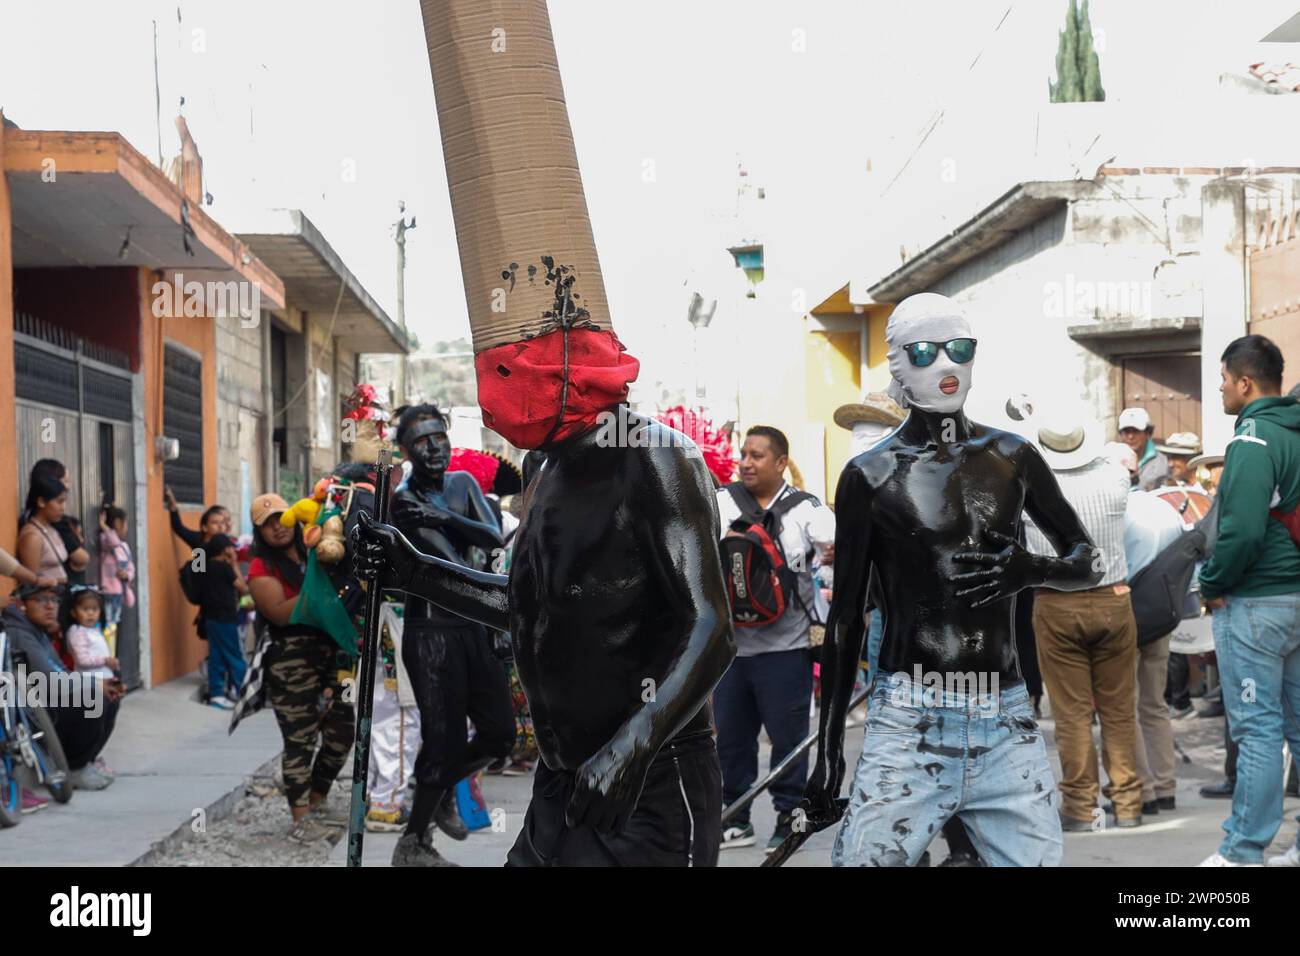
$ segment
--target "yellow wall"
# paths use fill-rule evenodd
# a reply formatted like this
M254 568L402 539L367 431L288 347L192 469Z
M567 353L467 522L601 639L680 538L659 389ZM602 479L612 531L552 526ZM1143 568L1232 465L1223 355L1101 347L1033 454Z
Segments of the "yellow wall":
M835 424L833 418L834 410L844 404L860 400L862 394L860 377L860 331L827 331L811 330L807 337L806 356L808 392L806 401L808 422L825 426L824 463L825 487L806 489L831 503L839 474L851 453L851 433Z
M867 317L868 329L867 383L864 392L885 391L890 381L890 376L886 357L887 351L885 332L889 315L892 311L892 306L887 309L870 312Z

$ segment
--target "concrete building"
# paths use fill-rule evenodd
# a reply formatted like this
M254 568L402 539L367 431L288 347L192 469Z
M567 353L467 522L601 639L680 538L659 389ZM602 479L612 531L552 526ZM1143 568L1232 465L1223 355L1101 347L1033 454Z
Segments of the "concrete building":
M290 500L299 496L347 455L342 426L343 402L361 379L361 358L368 354L408 354L407 335L376 302L313 223L300 209L276 209L240 231L238 236L285 283L285 309L273 311L261 343L235 342L226 363L230 385L226 420L233 424L238 414L241 425L250 413L240 402L253 398L252 383L258 381L248 362L255 348L263 361L261 408L272 407L272 426L266 450L271 472L252 495L273 487ZM228 484L241 479L232 466L225 477ZM237 485L229 484L231 501L237 501L234 491ZM390 389L393 381L371 382Z
M1025 392L1038 402L1082 399L1112 435L1121 408L1140 404L1152 414L1157 438L1188 430L1203 436L1208 448L1223 448L1233 425L1218 406L1219 356L1229 340L1246 333L1249 316L1248 240L1300 195L1300 168L1130 167L1103 166L1092 179L1022 182L870 287L867 293L874 302L895 303L919 291L943 292L966 305L981 346L969 407L972 417L997 424L1009 394Z
M171 485L191 526L199 509L217 498L219 467L217 341L261 323L261 309L284 308L284 285L249 248L206 215L196 190L188 195L117 133L25 130L0 122L0 401L12 410L9 427L0 428L0 461L7 461L13 492L0 496L0 546L12 551L31 464L53 457L67 465L71 487L69 511L82 522L93 557L86 580L98 581L97 514L106 497L127 510L137 568L138 607L124 616L117 651L128 686L151 685L193 670L207 652L191 626L195 611L180 592L177 569L182 559L162 506L164 485Z

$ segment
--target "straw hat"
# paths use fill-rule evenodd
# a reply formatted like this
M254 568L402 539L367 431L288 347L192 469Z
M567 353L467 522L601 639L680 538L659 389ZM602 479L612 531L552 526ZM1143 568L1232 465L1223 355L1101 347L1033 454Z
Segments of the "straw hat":
M1171 434L1164 442L1158 442L1155 446L1158 451L1167 455L1174 455L1180 457L1187 457L1199 455L1202 451L1201 441L1196 434L1188 432Z
M1049 465L1055 471L1065 471L1080 468L1090 464L1103 454L1100 424L1080 411L1051 410L1038 415L1037 443Z
M883 392L873 392L865 395L862 402L846 404L839 407L833 412L833 421L841 428L852 430L854 424L864 422L881 424L892 427L901 424L906 417L906 413L896 402Z

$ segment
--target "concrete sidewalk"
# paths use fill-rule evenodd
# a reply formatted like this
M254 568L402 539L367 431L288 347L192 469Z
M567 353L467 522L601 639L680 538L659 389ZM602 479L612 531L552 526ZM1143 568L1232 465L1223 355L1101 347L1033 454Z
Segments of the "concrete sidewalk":
M122 702L114 732L102 756L118 778L104 791L78 791L66 806L51 802L46 809L23 817L20 826L0 831L0 865L127 865L141 858L180 827L188 827L196 810L216 811L255 771L282 751L282 740L269 708L243 721L233 736L226 735L231 713L199 704L195 697L201 679L195 673L147 691L132 692Z

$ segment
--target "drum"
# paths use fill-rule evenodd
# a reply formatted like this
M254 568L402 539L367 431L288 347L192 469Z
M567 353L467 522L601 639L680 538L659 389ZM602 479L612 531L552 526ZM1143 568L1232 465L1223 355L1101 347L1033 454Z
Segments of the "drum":
M1202 519L1210 509L1213 500L1200 489L1179 485L1157 488L1152 492L1168 503L1178 511L1186 524L1194 524Z

